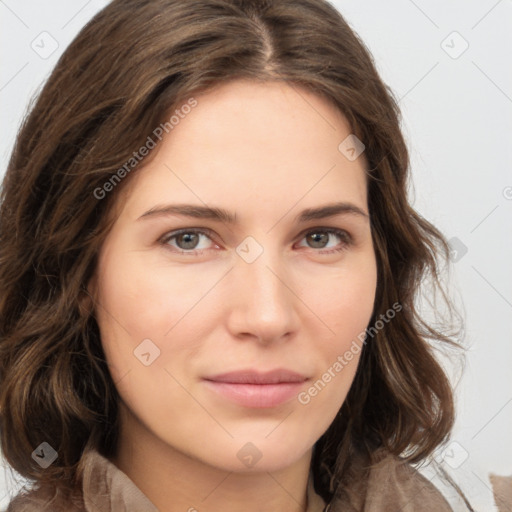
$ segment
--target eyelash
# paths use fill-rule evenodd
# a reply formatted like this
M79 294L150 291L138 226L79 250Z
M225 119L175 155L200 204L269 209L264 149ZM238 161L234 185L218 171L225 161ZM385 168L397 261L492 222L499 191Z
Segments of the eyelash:
M342 246L333 249L321 250L314 250L314 248L309 248L320 254L330 254L345 251L353 242L352 238L349 233L344 230L333 228L325 228L319 227L307 231L302 234L301 240L308 235L316 233L327 233L337 235L342 241ZM192 233L197 234L201 234L206 236L213 241L210 230L191 228L185 228L168 233L162 237L159 241L165 248L169 248L169 242L182 234L188 234ZM174 253L195 256L200 256L208 250L196 250L198 249L184 250L173 248L169 249Z

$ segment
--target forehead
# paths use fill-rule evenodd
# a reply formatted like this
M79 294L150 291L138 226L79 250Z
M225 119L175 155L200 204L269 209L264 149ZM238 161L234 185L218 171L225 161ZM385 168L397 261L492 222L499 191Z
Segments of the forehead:
M257 83L238 79L194 97L198 104L189 113L180 117L179 121L160 143L155 158L133 176L124 203L131 216L158 203L175 201L227 205L240 211L258 208L260 217L265 209L271 217L299 202L301 207L316 206L318 202L346 200L366 206L366 183L364 154L351 162L338 147L351 133L351 127L341 112L325 99L297 86L279 82Z

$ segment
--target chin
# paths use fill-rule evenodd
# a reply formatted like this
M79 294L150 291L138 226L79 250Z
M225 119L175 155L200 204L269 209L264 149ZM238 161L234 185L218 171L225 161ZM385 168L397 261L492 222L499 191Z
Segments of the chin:
M302 442L283 443L283 438L293 438L285 435L270 439L263 437L246 436L242 438L230 439L227 444L212 440L210 450L205 450L196 455L209 465L227 471L241 473L274 472L282 470L292 465L302 458L314 444L314 440L310 443Z

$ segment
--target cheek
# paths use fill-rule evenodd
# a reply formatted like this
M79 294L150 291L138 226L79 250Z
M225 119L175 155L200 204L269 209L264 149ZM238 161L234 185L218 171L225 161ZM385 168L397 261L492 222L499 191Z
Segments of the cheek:
M173 396L173 401L186 410L187 402L179 403L175 382L165 370L169 362L177 357L186 357L177 344L172 344L172 354L164 343L172 334L172 327L186 311L176 283L154 279L155 271L150 272L147 266L134 263L134 258L127 255L116 265L113 260L104 260L99 280L97 318L103 348L111 376L122 399L132 410L145 411L151 415L161 407L161 394L164 389L168 396ZM171 330L169 337L164 335Z
M104 260L100 291L100 301L106 313L110 313L111 318L105 318L107 324L114 320L135 339L151 335L163 339L208 291L217 278L177 267L173 268L160 264L155 265L145 260L144 253L125 253L122 258Z
M350 345L352 340L365 330L373 312L377 282L376 262L373 254L368 254L363 258L354 258L344 267L320 278L314 287L304 288L303 299L313 311L318 312L318 316L326 328L321 330L327 334L322 337L325 341L324 350L331 355L337 351L344 350Z
M366 329L370 320L373 311L375 296L376 285L373 279L365 279L363 283L359 282L346 283L341 292L334 297L329 297L332 299L326 309L328 321L331 328L336 334L336 338L337 342L335 344L337 351L345 351L351 344L353 340L358 338Z
M323 324L326 328L320 327L324 335L310 333L311 339L316 339L315 350L318 359L316 365L318 372L314 381L299 399L301 404L322 408L323 416L332 420L342 404L349 390L355 375L363 347L366 330L373 312L377 280L375 259L371 255L351 266L347 265L346 269L329 276L329 281L309 289L309 293L304 295L304 299L323 321L316 326Z
M210 309L196 307L219 277L188 270L184 279L179 267L171 268L166 265L148 263L145 253L138 251L124 251L121 258L113 252L109 252L107 247L99 263L98 282L98 305L96 309L96 316L100 331L103 348L114 382L122 380L125 387L138 376L147 379L147 369L136 356L150 353L145 359L155 360L157 364L152 366L152 378L156 378L155 369L173 366L188 359L198 348L201 325L196 316L200 312L202 322L207 322ZM160 381L169 381L169 375L162 373ZM177 336L186 325L186 336Z

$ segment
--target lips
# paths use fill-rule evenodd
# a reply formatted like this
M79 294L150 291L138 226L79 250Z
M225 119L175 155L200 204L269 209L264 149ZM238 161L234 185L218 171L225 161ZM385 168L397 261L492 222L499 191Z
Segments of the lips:
M228 400L244 407L257 408L269 408L281 405L297 395L305 382L309 378L299 373L285 369L279 369L266 372L261 372L254 370L245 370L225 373L203 378L206 387L224 400Z
M206 378L206 380L217 382L221 382L239 384L268 384L291 383L304 382L308 378L298 373L284 369L275 370L264 372L259 372L255 370L250 370L238 371L221 374Z

